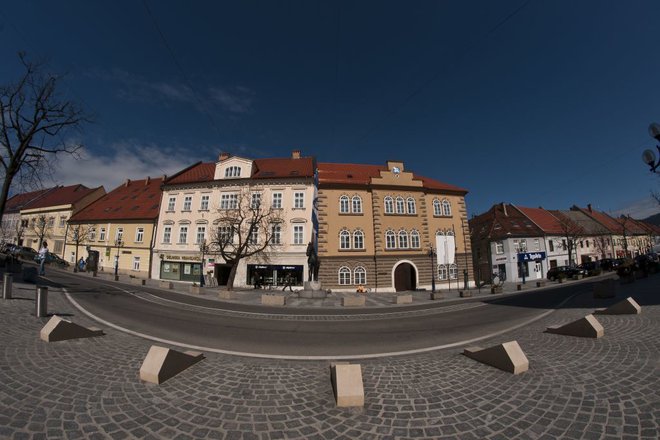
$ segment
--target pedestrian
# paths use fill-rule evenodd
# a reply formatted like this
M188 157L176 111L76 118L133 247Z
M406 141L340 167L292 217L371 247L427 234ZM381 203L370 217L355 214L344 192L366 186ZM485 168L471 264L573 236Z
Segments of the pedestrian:
M39 251L40 264L39 275L45 275L45 265L48 253L48 245L46 241L44 241L40 250Z
M254 276L254 289L261 289L263 286L263 279L262 275L258 272L256 272Z
M290 273L287 272L286 276L285 274L285 283L283 288L282 291L285 291L287 287L289 288L292 293L293 291L292 287L293 279L293 278Z
M84 271L85 266L85 262L83 257L81 257L78 263L78 268L80 272Z

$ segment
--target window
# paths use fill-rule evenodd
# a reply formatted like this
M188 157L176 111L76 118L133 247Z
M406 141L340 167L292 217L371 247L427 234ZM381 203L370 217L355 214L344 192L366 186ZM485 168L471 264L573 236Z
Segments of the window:
M184 198L183 211L190 211L191 209L192 200L192 196L185 196Z
M554 252L554 244L553 240L549 240L548 243L549 250L550 252Z
M67 219L66 217L60 217L59 220L59 227L62 228L65 226L65 223Z
M276 192L272 194L272 208L277 209L281 209L282 207L282 193L280 192Z
M221 245L232 244L233 242L233 231L232 227L228 226L222 226L218 228L218 238L220 242Z
M222 194L221 197L220 209L237 209L238 207L238 198L237 194Z
M407 200L407 206L408 214L416 214L416 206L415 199L411 197L410 196Z
M123 228L117 228L115 240L119 241L123 240Z
M521 239L520 242L520 252L527 252L527 246L526 239Z
M168 201L168 206L167 211L174 211L175 209L176 198L174 197L170 197Z
M449 201L445 199L442 202L442 215L445 216L451 216L451 205Z
M205 237L206 227L204 226L198 226L197 229L196 240L196 244L200 244L204 243Z
M300 209L304 208L304 192L295 192L294 195L294 209Z
M392 214L394 211L393 199L389 196L388 196L384 198L384 204L385 214Z
M143 242L144 234L144 228L140 227L136 229L136 233L135 242L139 243Z
M362 231L358 230L354 232L353 237L353 248L356 249L364 249L364 234Z
M404 214L405 212L405 206L404 199L401 197L397 197L396 200L396 213L399 214Z
M106 239L106 229L102 227L100 230L99 241L105 241Z
M96 239L96 228L92 228L91 227L89 237L90 235L90 241L95 241Z
M340 232L340 249L350 249L350 233L346 230L345 229Z
M180 228L179 235L179 239L178 243L180 244L183 244L187 243L187 239L188 227L186 226L181 226Z
M225 178L232 177L240 177L241 172L241 168L237 166L232 166L225 169Z
M447 266L443 264L439 265L438 266L438 279L441 280L446 280L448 279L448 275Z
M433 202L433 206L434 216L441 216L441 205L439 200L438 199L434 199Z
M260 208L261 202L261 193L252 193L251 196L251 209L255 210Z
M586 240L586 244L585 242L587 248L589 248L590 244L589 245L589 240Z
M399 247L400 249L404 249L408 248L408 235L406 231L404 230L400 230L398 236L398 241Z
M357 214L358 213L362 213L362 201L361 197L355 195L352 199L352 212Z
M272 226L272 234L271 243L277 245L281 244L281 225L277 224L276 224Z
M495 241L496 254L502 254L504 253L504 249L503 242L501 241L497 241L496 243Z
M257 244L258 242L258 226L254 225L252 225L250 231L250 233L248 239L248 243L251 244Z
M293 230L293 244L298 245L302 245L304 240L303 239L304 235L303 230L304 232L304 227L301 225L294 225Z
M562 249L565 250L567 249L567 244L565 239L562 239Z
M163 243L170 243L171 241L171 226L165 226L163 232Z
M51 229L54 225L55 218L53 217L49 217L48 220L48 227L51 227Z
M202 195L201 198L200 210L208 210L209 208L209 195Z
M349 197L344 195L340 197L340 213L349 213Z
M396 248L396 236L394 232L390 230L387 230L385 236L386 234L386 249L392 249Z
M339 269L339 285L350 285L351 283L351 272L349 268L344 266Z
M413 230L410 235L410 247L412 248L419 249L421 245L420 240L420 235L418 231L414 230Z
M452 264L450 265L449 266L449 278L453 280L458 278L458 269L456 264Z
M536 251L540 251L540 243L539 239L534 239L534 250Z
M364 285L367 283L366 278L366 269L363 267L359 266L354 269L354 283L357 285Z
M133 259L133 270L138 271L140 270L140 257L138 256L134 256Z

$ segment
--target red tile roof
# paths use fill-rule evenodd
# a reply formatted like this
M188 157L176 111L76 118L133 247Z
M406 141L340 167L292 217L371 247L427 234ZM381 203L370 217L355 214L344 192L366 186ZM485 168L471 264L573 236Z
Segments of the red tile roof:
M575 206L570 209L574 210L578 210L582 212L595 220L608 229L611 233L618 234L622 234L623 232L621 224L607 214L591 209L587 209Z
M178 184L214 181L215 163L205 162L198 162L170 177L165 180L165 184Z
M526 216L542 230L546 234L562 234L564 230L562 227L562 222L550 212L542 208L532 208L516 206L516 208Z
M18 213L23 206L41 197L53 189L53 188L46 189L30 192L15 195L7 200L5 207L5 214L12 213Z
M81 210L71 217L70 222L83 222L113 220L155 220L158 216L161 197L161 191L162 177L153 179L144 179L132 181L121 185Z
M537 237L543 235L543 231L537 226L515 206L510 204L499 203L494 205L486 212L474 217L468 221L472 236L478 240L489 239L499 239L511 237Z
M287 158L255 159L253 162L253 168L251 177L255 179L259 179L297 177L306 177L310 178L314 176L314 162L313 158L307 157L302 157L297 159Z
M88 188L81 184L56 187L46 193L44 196L26 204L20 209L32 209L49 207L53 206L74 204L87 196L102 187L94 188Z

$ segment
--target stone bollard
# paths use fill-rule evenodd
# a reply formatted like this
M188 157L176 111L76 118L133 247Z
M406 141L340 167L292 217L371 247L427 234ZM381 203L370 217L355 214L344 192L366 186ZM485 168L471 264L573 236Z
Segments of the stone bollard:
M517 284L516 286L516 290L519 291L523 290L522 289L522 284Z
M13 274L6 273L4 274L3 283L3 299L7 300L12 299Z
M36 292L35 317L46 317L47 315L48 287L44 286L37 286Z

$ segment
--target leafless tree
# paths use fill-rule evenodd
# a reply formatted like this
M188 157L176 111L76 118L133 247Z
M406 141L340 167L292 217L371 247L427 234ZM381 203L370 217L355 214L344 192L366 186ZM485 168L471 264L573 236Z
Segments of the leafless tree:
M74 273L78 271L78 249L80 245L82 245L88 241L91 229L91 225L82 224L78 223L79 224L69 224L66 234L66 243L72 243L75 247Z
M227 290L233 290L236 272L241 260L255 256L265 258L266 251L278 245L278 236L275 232L273 227L282 223L281 210L272 208L271 206L265 207L257 193L253 193L249 187L245 187L232 194L227 194L228 197L222 200L219 208L216 212L217 216L213 224L216 229L211 232L210 236L209 251L220 255L230 267L230 271L227 284Z
M599 254L601 259L606 258L607 255L606 252L609 248L609 246L607 243L607 237L603 235L599 235L594 237L594 244Z
M550 211L558 220L562 238L566 245L566 249L568 252L569 266L575 265L574 256L573 255L577 248L577 244L584 235L584 229L579 224L560 212L561 211ZM564 245L563 241L560 245Z
M30 62L23 53L18 56L23 67L23 74L16 82L0 86L0 169L4 175L0 195L0 216L3 215L11 184L29 184L33 187L41 185L42 177L50 171L49 162L60 152L77 156L81 146L66 142L62 137L73 130L79 129L90 119L77 104L61 97L58 90L62 76L46 72L46 64Z
M31 235L35 235L38 239L38 244L37 251L41 248L44 241L51 238L51 234L53 230L54 226L54 217L48 217L44 214L40 214L30 219L27 228Z

